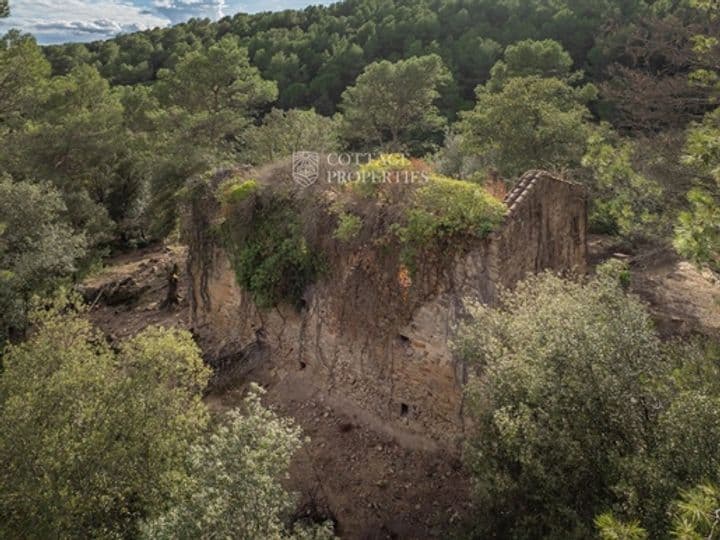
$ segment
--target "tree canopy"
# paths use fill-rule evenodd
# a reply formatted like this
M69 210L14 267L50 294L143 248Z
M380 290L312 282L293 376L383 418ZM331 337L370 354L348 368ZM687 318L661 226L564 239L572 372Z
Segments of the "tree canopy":
M297 499L281 485L292 456L303 444L299 428L261 405L259 388L252 389L242 410L232 410L215 426L210 425L210 414L202 399L211 373L188 331L151 327L111 348L101 334L87 321L86 314L63 295L49 305L42 302L32 314L33 332L26 341L6 348L0 373L0 462L2 469L0 476L0 536L11 538L83 537L102 538L189 538L208 537L325 539L333 537L330 524L293 523L291 514Z
M438 55L428 55L395 62L382 61L367 66L354 85L347 88L343 94L340 107L343 113L343 136L351 142L385 148L391 151L399 151L409 144L408 136L414 134L417 139L420 134L437 132L444 127L445 122L439 113L436 103L440 96L439 86L449 83L450 75Z
M75 232L67 223L67 209L59 192L49 184L34 184L22 182L13 182L8 176L0 176L0 285L0 349L9 337L22 334L25 328L27 312L31 298L36 294L50 294L57 285L76 271L79 262L85 254L87 245L83 232Z
M547 78L554 78L565 80L570 77L573 60L558 41L548 39L543 41L524 40L508 46L505 50L503 60L499 60L492 68L488 88L495 90L500 90L508 79L518 77L524 77L535 76Z
M60 303L51 313L39 315L36 331L26 343L10 346L4 355L0 386L2 436L0 440L1 484L0 511L4 517L0 527L6 537L24 537L30 531L37 538L55 535L104 537L127 536L137 528L137 520L162 508L176 493L187 475L181 465L189 443L195 441L205 428L209 416L200 400L210 372L203 364L197 347L188 333L151 328L125 343L120 351L115 353L81 316L59 316L59 310L68 307Z
M476 366L477 373L468 388L474 431L465 454L475 481L475 493L485 519L480 519L481 532L521 538L592 536L594 517L610 510L637 519L656 538L669 526L667 510L680 491L703 481L717 483L720 478L720 461L714 450L720 443L720 432L712 418L720 409L717 353L698 346L663 343L656 334L648 312L638 300L625 294L617 281L619 274L614 269L583 285L549 275L531 278L503 298L500 308L477 308L472 321L462 326L456 344L457 353Z
M461 130L467 153L477 153L486 165L497 170L504 176L515 177L534 167L539 167L560 170L579 166L585 150L586 140L590 133L589 125L590 113L587 107L588 102L595 97L595 87L587 86L578 89L559 79L532 76L510 78L498 92L482 86L477 89L477 102L475 108L462 116Z

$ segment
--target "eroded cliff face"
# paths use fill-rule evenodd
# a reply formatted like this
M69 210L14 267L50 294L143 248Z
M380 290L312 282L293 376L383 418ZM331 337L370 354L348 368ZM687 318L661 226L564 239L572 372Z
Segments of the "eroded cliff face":
M488 237L474 242L447 261L424 261L415 283L408 285L388 254L368 244L338 255L328 273L306 289L301 307L282 305L269 309L258 309L248 292L239 287L228 257L218 245L194 254L189 257L192 325L219 374L218 382L232 384L262 362L271 363L280 377L291 377L299 384L312 386L331 402L354 413L366 421L414 445L440 445L456 449L464 430L462 389L468 367L454 357L449 348L454 326L464 313L465 300L495 303L500 287L510 287L525 275L547 268L578 273L585 271L586 218L585 199L581 188L541 172L528 173L507 199L509 210L503 225Z

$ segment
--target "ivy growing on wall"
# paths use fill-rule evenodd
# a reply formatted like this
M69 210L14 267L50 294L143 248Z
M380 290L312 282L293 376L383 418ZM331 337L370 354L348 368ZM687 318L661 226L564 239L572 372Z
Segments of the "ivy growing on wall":
M221 185L220 194L224 218L220 228L222 242L233 266L238 284L249 292L258 307L267 308L285 302L300 306L305 288L316 279L321 267L322 257L311 249L303 234L303 227L295 198L290 194L268 188L261 189L254 180L245 180Z

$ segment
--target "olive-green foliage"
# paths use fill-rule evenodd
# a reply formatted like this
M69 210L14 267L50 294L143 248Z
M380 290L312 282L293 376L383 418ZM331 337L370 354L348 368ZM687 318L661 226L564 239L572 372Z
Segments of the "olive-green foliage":
M707 265L720 273L720 107L705 114L702 122L692 124L688 132L685 148L684 162L695 169L697 175L687 196L691 207L679 214L675 230L674 244L679 253L699 264ZM690 74L693 83L713 88L715 92L720 88L720 66L717 62L718 39L716 35L693 35L694 51L699 60L714 69L701 69ZM715 23L720 20L720 7L717 3L706 0L694 0L692 4L704 18Z
M588 121L591 115L586 105L595 98L596 90L591 84L581 88L572 87L564 80L535 76L509 78L499 91L482 85L477 88L477 100L475 108L462 116L461 131L466 152L480 156L487 167L491 167L506 177L515 177L530 169L542 167L552 169L577 168L585 151L586 140L590 132Z
M1 37L0 43L0 73L11 75L4 77L0 89L0 138L6 128L16 128L22 121L23 116L31 112L45 91L45 86L50 73L50 65L43 55L41 50L31 36L22 34L16 31L12 31Z
M498 61L491 70L491 77L487 84L488 88L496 91L501 90L508 79L516 77L525 77L529 76L550 77L569 81L573 60L558 42L550 39L539 41L527 39L510 45L504 51L503 60Z
M225 220L221 227L222 238L236 273L237 283L250 293L259 307L270 307L284 301L299 306L306 286L315 279L321 267L321 257L312 251L305 238L296 200L288 194L267 189L245 198L239 203L227 206Z
M669 531L663 536L669 536L682 540L718 540L720 536L720 488L712 484L701 484L690 489L682 491L678 500L674 501L671 512L672 520ZM644 540L649 537L647 531L641 527L637 521L624 522L616 518L609 512L596 517L595 523L602 540Z
M233 180L220 186L220 192L221 202L225 205L231 207L238 204L247 199L258 191L258 183L254 180L235 181Z
M634 144L630 141L621 139L607 124L603 124L588 137L586 152L582 159L582 164L590 171L592 178L590 187L593 197L590 219L591 227L598 232L606 232L618 234L630 239L639 238L666 238L670 229L670 207L673 201L668 201L662 186L657 182L643 175L636 170L633 163Z
M398 151L408 147L410 135L438 133L446 123L439 113L436 103L440 96L439 87L450 82L450 75L439 56L435 54L410 58L393 63L385 61L370 64L357 79L355 85L348 87L343 94L341 105L344 137L350 142L366 148L386 148L392 151Z
M459 3L448 0L388 0L379 5L371 0L355 0L305 9L253 14L239 13L216 22L199 18L177 26L118 36L110 41L87 44L80 49L76 44L48 48L56 70L61 70L78 58L90 57L89 62L97 62L103 74L116 85L154 82L158 69L174 67L182 56L229 35L237 36L264 78L279 82L279 107L284 109L313 107L321 114L332 115L345 88L351 84L366 65L379 60L395 61L429 53L437 53L451 70L456 84L443 100L448 111L453 113L471 103L474 87L488 79L490 69L508 44L527 39L559 41L574 60L575 67L590 65L598 75L607 64L620 57L623 51L617 40L651 10L644 0L564 0L552 3L542 0L511 2L504 0ZM607 26L613 28L610 36L604 36Z
M485 238L502 221L506 212L506 206L492 196L477 184L430 174L426 183L418 188L414 194L412 203L406 212L406 223L397 229L403 248L402 254L405 264L413 268L416 257L425 249L437 249L442 251L455 247L455 243L464 238Z
M109 84L91 65L81 65L71 71L68 75L51 79L48 84L47 95L34 121L25 123L23 130L11 138L11 152L20 156L16 166L10 165L16 177L25 179L40 178L52 181L62 192L75 226L85 231L92 246L112 239L113 224L109 217L110 207L106 204L114 190L119 190L125 181L123 167L129 152L123 126L123 108L117 93L111 91Z
M624 522L617 520L610 512L606 512L596 517L594 522L599 534L601 540L646 540L648 537L647 531L641 527L638 521Z
M0 169L11 173L16 181L34 181L38 179L50 182L59 189L75 228L84 231L90 248L109 241L118 230L114 228L131 217L148 177L145 155L150 141L130 131L130 119L125 116L123 97L132 91L113 89L92 64L79 63L62 76L50 77L50 66L33 38L11 32L4 37L0 46L0 71L8 74L0 85L0 144L4 150L0 154Z
M270 539L333 538L332 529L329 525L288 530L284 521L295 507L295 497L283 488L281 481L286 475L291 458L302 446L301 431L292 421L278 416L261 404L262 389L254 384L244 402L244 411L232 411L226 414L221 425L203 443L192 446L188 459L191 480L182 499L165 514L149 522L143 527L142 536L154 540L168 539L225 538L251 539L264 538Z
M362 222L361 218L353 214L345 212L341 212L338 217L338 225L334 233L334 237L344 242L348 242L356 238L362 228Z
M250 64L247 49L241 47L234 36L226 36L217 42L183 55L171 69L163 70L158 73L159 80L153 88L154 97L158 100L159 108L153 116L161 136L157 143L157 152L163 157L156 166L152 185L153 201L152 211L163 218L158 230L166 234L176 225L176 195L188 178L228 161L234 161L244 132L250 124L252 117L277 97L276 83L261 78L257 69Z
M687 194L691 205L690 209L679 214L675 230L674 245L679 254L699 264L706 264L716 271L720 273L720 202L712 193L696 187Z
M3 371L0 377L0 461L2 468L0 475L0 536L7 538L83 537L104 538L132 537L137 519L157 514L188 480L183 464L188 447L204 430L208 416L201 399L209 374L190 335L185 331L150 328L124 343L118 352L112 350L101 335L93 329L82 314L73 313L64 302L36 315L34 332L27 342L7 348L3 358Z
M624 289L626 289L630 286L631 280L631 274L628 262L620 259L610 259L601 264L596 267L596 271L597 275L614 281Z
M339 146L338 135L338 119L325 117L318 114L313 110L295 110L285 111L274 109L264 117L262 125L250 127L243 135L246 147L242 154L250 163L261 165L288 156L297 151L329 152L337 150Z
M695 168L699 173L694 186L688 193L689 209L680 213L676 224L674 245L680 254L700 264L705 264L720 272L720 141L720 107L707 115L702 123L693 125L689 131L685 151L685 162Z
M50 293L55 286L76 271L78 261L85 255L86 239L82 233L75 233L69 225L66 207L59 192L48 184L35 184L27 182L14 182L8 177L0 175L0 255L0 347L11 334L19 334L24 331L29 300L33 294L44 295Z
M0 18L8 17L10 14L9 0L0 0Z
M664 344L657 336L644 305L621 290L616 281L602 276L583 285L545 274L520 284L515 292L506 294L498 309L476 308L473 321L462 325L455 346L458 355L476 365L479 375L468 384L469 409L475 428L467 445L466 458L475 480L475 493L484 517L479 519L478 531L517 538L561 537L582 539L592 536L593 518L611 509L636 520L655 538L668 527L667 509L679 490L705 480L717 482L720 477L720 457L714 449L720 444L720 430L712 417L720 413L720 385L716 384L720 363L717 351L693 345Z
M474 153L468 153L461 134L454 131L448 131L445 137L445 141L442 147L433 157L433 163L437 171L441 174L455 178L466 180L471 179L478 176L478 172L482 173L486 165L482 157L478 156Z
M351 185L352 189L365 197L378 198L382 196L391 197L390 193L396 185L404 190L398 202L392 199L389 203L403 205L402 219L390 227L402 245L401 257L403 264L413 269L417 258L422 253L432 252L445 254L448 250L459 248L463 239L484 238L505 218L506 206L475 183L453 179L436 174L426 167L412 162L400 154L383 154L359 168L359 181Z
M683 540L720 540L720 489L717 485L709 484L702 484L682 492L680 497L673 506L672 528L671 533L674 537Z
M154 88L161 104L179 109L169 113L179 117L195 135L193 142L214 145L224 144L223 138L238 137L240 131L249 125L249 114L275 99L277 94L276 84L262 79L249 61L247 50L239 45L238 40L232 36L227 36L203 50L190 52L181 58L173 69L160 72L158 85Z

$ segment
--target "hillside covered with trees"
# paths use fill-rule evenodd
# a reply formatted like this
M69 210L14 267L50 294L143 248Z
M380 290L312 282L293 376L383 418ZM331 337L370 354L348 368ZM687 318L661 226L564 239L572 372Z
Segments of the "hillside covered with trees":
M0 463L0 535L9 538L329 538L335 533L328 515L310 522L294 515L296 500L281 482L303 441L299 427L261 404L262 390L254 387L240 409L218 416L204 402L211 375L189 331L152 328L112 346L85 319L86 309L71 290L110 256L161 242L187 242L179 221L194 182L219 169L265 166L299 151L405 155L402 164L432 171L438 187L425 200L425 214L388 230L388 234L416 233L424 245L473 216L479 205L498 206L484 190L506 192L529 169L546 169L586 187L590 229L629 249L671 250L717 280L720 271L720 10L713 0L346 0L331 5L189 22L92 43L39 46L33 37L13 30L0 39ZM627 290L629 270L615 260L579 282L546 275L528 280L494 307L477 308L458 329L454 352L480 375L467 383L468 413L474 418L462 462L472 479L473 514L452 531L476 538L720 538L720 345L713 335L684 340L660 336L646 307ZM264 223L260 241L242 246L240 282L254 293L278 290L276 275L304 284L307 251L298 225L283 214ZM357 217L343 212L335 237L347 240L362 226ZM264 295L269 310L283 298ZM220 194L243 200L243 191Z

